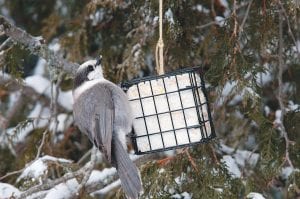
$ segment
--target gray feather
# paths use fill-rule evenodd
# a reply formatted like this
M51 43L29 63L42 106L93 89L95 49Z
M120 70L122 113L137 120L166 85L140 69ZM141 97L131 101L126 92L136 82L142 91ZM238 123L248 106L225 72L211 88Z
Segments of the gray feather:
M111 152L112 134L113 130L114 112L114 106L110 90L103 86L103 90L102 94L103 98L104 98L108 99L102 103L98 103L95 109L99 111L99 114L96 114L95 117L94 143L104 154L106 158L110 163L111 161Z
M123 146L117 136L113 138L113 142L112 146L113 146L112 152L113 150L112 159L113 163L116 168L121 181L121 185L127 197L133 199L137 199L142 190L142 186L141 181L137 167L134 164L130 159L129 156L123 147Z
M73 106L74 118L77 125L81 131L87 134L89 138L104 154L107 160L113 164L117 169L121 182L122 187L127 197L134 199L138 198L139 193L142 191L142 185L138 169L130 159L129 156L124 148L126 145L126 140L119 139L126 136L118 136L121 134L130 133L132 126L132 116L129 103L126 94L119 87L108 81L103 79L97 83L82 92L76 99Z

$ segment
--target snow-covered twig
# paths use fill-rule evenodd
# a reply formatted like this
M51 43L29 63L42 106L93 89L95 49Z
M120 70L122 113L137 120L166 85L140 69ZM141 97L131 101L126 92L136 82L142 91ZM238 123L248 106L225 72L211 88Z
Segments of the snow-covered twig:
M62 177L54 180L53 181L49 181L43 184L32 187L22 193L17 197L18 199L25 198L32 195L37 193L38 192L49 190L53 188L57 185L67 182L69 180L85 175L85 173L90 166L90 162L87 163L87 164L78 170L74 172L71 172L66 174ZM115 172L109 172L109 175L106 175L105 179L101 180L99 180L95 183L91 183L87 182L85 188L85 193L91 193L104 188L117 180L118 178L116 170L113 171ZM144 163L157 158L157 154L151 154L149 155L137 156L135 160L134 161L137 166L144 164ZM106 170L102 171L105 172Z
M84 187L85 187L88 180L89 179L93 169L95 166L96 162L96 158L97 148L95 146L92 148L91 155L91 159L88 166L86 167L86 171L85 171L83 179L82 179L80 184L77 189L78 190L77 193L82 193L80 192L84 191Z
M43 38L41 37L34 37L23 30L17 27L10 22L7 18L2 15L0 15L0 31L2 31L15 42L16 42L26 47L31 53L43 58L49 63L49 67L52 67L56 69L65 71L67 73L71 74L75 74L75 72L79 65L75 63L72 63L66 60L61 58L48 48Z

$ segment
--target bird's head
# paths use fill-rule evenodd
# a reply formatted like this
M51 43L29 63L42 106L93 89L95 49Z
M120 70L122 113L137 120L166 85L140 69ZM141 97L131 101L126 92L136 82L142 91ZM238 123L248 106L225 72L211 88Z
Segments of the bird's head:
M103 79L103 72L101 64L102 60L102 56L101 56L96 60L91 60L87 61L80 65L76 72L74 82L74 88L76 88L83 84L84 82L89 81L96 79Z

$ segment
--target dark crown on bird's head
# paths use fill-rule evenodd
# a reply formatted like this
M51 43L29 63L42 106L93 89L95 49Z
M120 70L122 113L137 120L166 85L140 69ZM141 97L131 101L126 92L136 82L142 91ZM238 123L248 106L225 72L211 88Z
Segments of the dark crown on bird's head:
M84 82L96 79L103 78L101 63L102 63L102 56L100 55L98 59L94 60L91 60L87 61L80 65L80 66L77 70L75 75L73 89L75 89L84 83Z

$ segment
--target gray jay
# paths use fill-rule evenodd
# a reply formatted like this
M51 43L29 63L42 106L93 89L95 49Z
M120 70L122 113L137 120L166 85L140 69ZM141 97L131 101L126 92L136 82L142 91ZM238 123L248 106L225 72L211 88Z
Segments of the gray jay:
M142 190L141 180L138 169L130 159L126 149L126 134L130 132L132 128L132 116L129 103L126 95L121 88L104 78L101 65L101 58L97 60L91 60L84 63L77 70L74 81L73 96L74 101L73 112L75 121L81 132L85 133L93 144L103 153L109 163L110 162L117 170L117 172L121 181L121 185L127 197L133 199L138 198L139 194Z

